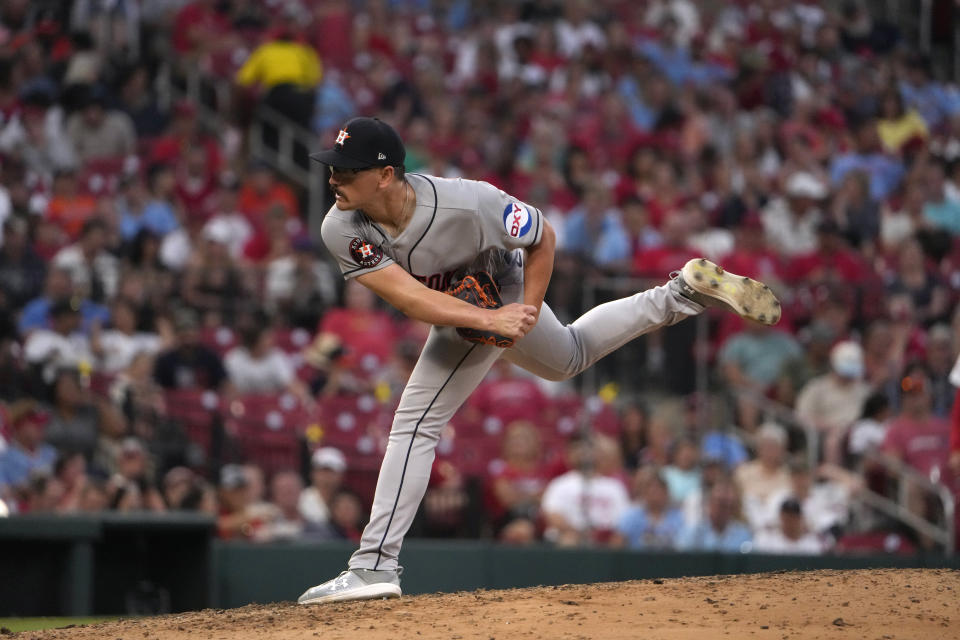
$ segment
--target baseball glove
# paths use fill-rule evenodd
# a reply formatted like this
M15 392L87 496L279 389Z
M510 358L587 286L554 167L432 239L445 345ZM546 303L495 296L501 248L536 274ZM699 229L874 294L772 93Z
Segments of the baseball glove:
M502 306L502 300L496 283L488 272L481 271L474 274L468 275L450 286L446 291L446 293L483 309L496 309ZM514 346L514 339L489 331L485 331L469 328L457 328L457 333L466 340L472 342L506 348Z

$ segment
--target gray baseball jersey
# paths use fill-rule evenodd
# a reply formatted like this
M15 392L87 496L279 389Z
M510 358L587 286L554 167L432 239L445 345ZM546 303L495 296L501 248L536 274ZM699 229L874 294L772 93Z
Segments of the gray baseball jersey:
M515 199L488 183L459 179L447 179L407 173L407 180L416 194L416 206L407 227L396 237L392 237L360 211L342 211L335 206L326 214L321 231L324 243L336 258L345 277L350 278L397 264L431 289L444 290L461 274L485 270L495 277L501 287L522 281L522 249L539 243L543 230L543 216L539 210Z
M576 375L613 350L640 335L700 312L702 308L665 285L593 308L570 325L563 326L545 303L535 328L509 349L466 342L450 327L433 327L402 395L395 416L377 484L370 520L349 563L351 569L396 569L403 540L426 489L440 432L500 356L542 377L558 381ZM410 174L406 177L416 194L416 208L406 228L394 239L360 211L329 210L321 228L324 243L338 261L346 279L397 264L431 289L441 290L462 273L485 269L499 282L504 303L523 300L523 250L540 243L544 224L542 212L483 182Z

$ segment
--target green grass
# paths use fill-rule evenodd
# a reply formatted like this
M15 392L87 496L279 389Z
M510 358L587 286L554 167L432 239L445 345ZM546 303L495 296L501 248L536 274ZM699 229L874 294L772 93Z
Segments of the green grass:
M61 628L70 625L85 625L118 619L116 617L39 617L35 618L0 618L0 627L4 627L13 632L30 631L46 629Z

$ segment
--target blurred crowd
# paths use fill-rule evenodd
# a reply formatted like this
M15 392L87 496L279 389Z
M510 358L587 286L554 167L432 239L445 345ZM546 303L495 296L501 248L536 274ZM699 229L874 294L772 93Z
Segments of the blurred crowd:
M663 281L691 257L704 256L771 285L784 303L779 327L746 325L730 314L709 314L704 341L690 321L644 339L598 366L599 394L582 395L578 384L548 385L498 366L445 433L414 534L633 547L815 553L861 546L895 551L931 546L930 540L858 508L857 492L891 490L875 458L896 461L957 493L960 432L949 445L960 349L960 89L867 1L530 0L526 2L277 0L7 0L0 10L0 509L16 513L193 510L217 515L222 536L255 540L357 538L367 511L390 416L428 330L385 308L362 286L344 283L309 234L308 197L249 149L245 129L263 107L315 132L318 148L353 114L377 115L398 128L407 143L407 170L486 180L543 210L558 233L558 257L548 300L560 318L573 319L591 302ZM231 90L194 102L171 94L191 73ZM942 517L936 504L911 489L908 508L932 521ZM960 18L950 2L934 2L933 34ZM707 391L695 388L696 370L707 366Z

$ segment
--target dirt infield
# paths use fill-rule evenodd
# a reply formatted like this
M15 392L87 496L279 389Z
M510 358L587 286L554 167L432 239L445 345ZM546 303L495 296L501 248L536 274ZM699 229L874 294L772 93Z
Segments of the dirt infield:
M305 607L290 604L254 605L232 610L211 610L146 619L124 620L78 628L13 634L19 640L143 640L350 639L526 639L633 638L675 640L712 638L789 639L960 639L960 612L956 611L960 589L960 572L947 570L878 570L870 571L828 571L692 578L415 596L398 600Z

